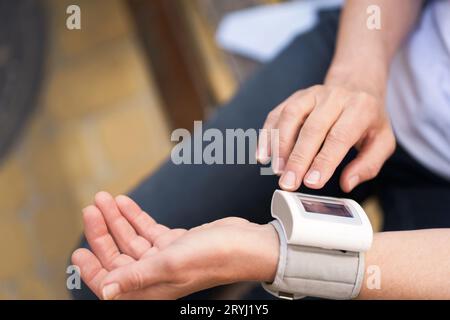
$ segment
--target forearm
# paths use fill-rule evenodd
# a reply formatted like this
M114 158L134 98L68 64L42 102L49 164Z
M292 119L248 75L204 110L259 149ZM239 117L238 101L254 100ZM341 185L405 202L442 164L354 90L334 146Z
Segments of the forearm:
M375 234L372 247L365 255L365 266L366 270L360 294L358 299L450 299L450 229L431 229L424 230L393 232L384 232ZM237 280L257 280L271 283L275 276L278 262L279 246L278 237L274 228L264 224L257 232L257 236L254 247L241 251L242 255L239 260L248 262L239 268L242 276L242 268L247 267L245 279L241 278ZM257 263L248 264L249 260Z
M375 235L372 247L366 255L366 269L380 271L381 280L379 289L373 288L370 284L376 274L366 272L359 299L450 299L450 252L449 248L450 238L450 229L432 229L426 230L395 232L383 232Z
M326 79L326 83L341 83L345 81L352 83L359 83L367 79L367 89L378 95L383 93L387 78L389 66L392 58L404 39L411 30L419 15L422 4L422 0L348 0L343 9L341 16L337 44L334 57ZM380 8L381 29L377 30L370 30L367 25L368 14L366 9L373 4Z

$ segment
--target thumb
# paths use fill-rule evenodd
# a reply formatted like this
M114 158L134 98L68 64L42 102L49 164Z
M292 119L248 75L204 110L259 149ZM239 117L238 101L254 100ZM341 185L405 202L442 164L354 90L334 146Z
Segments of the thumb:
M386 130L384 130L369 140L363 145L356 158L347 165L343 171L340 181L341 187L343 191L348 192L352 191L355 187L365 181L372 179L377 176L385 161L391 156L395 149L395 138L389 126Z
M104 300L113 300L118 298L123 294L142 289L160 282L163 282L167 280L167 268L163 267L166 265L164 257L161 255L155 255L142 260L128 264L128 265L118 268L110 272L105 278L102 285L102 296Z

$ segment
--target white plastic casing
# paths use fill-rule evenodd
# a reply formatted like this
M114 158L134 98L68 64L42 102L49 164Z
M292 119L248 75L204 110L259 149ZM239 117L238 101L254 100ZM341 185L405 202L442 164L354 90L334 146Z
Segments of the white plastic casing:
M272 198L271 213L274 218L278 219L283 227L288 243L291 244L309 246L330 249L360 252L366 251L371 247L373 236L373 230L370 222L362 207L356 202L350 199L346 199L308 195L306 194L276 190ZM303 207L302 200L319 201L324 204L343 205L347 210L351 212L352 217L342 216L337 216L328 214L309 212Z

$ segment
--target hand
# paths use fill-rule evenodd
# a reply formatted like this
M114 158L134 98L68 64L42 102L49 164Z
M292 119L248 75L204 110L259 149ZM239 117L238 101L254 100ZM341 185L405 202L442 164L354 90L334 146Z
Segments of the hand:
M337 79L331 79L324 85L319 85L298 91L270 112L265 122L263 129L267 129L259 138L257 157L260 162L266 163L272 155L272 166L275 173L281 175L279 184L282 189L293 191L297 190L303 181L306 186L313 189L320 189L325 185L350 149L354 146L359 150L358 156L346 166L342 174L340 182L342 190L349 192L357 185L376 176L386 160L393 152L395 148L395 139L384 106L384 95L377 90L365 89L362 84L351 86L336 85L336 83L348 83ZM270 133L272 129L279 129L279 155L272 154L271 149Z
M105 299L174 299L210 287L240 281L272 281L275 275L278 259L278 237L272 225L260 225L251 223L244 219L232 217L219 220L189 230L181 229L170 229L154 221L149 215L142 211L136 203L126 196L119 196L115 199L107 192L99 192L95 198L95 204L83 209L83 217L86 237L92 249L77 249L72 256L72 262L80 268L82 279L98 297Z

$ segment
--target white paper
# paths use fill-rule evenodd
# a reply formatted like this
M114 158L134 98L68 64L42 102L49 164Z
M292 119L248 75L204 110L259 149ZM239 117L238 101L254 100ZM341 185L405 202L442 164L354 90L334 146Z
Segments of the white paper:
M325 8L338 7L342 5L343 0L297 0L283 3L259 6L234 12L229 14L224 17L219 26L216 36L217 43L224 49L257 60L261 62L265 62L272 59L281 51L298 35L311 29L317 23L319 10Z

